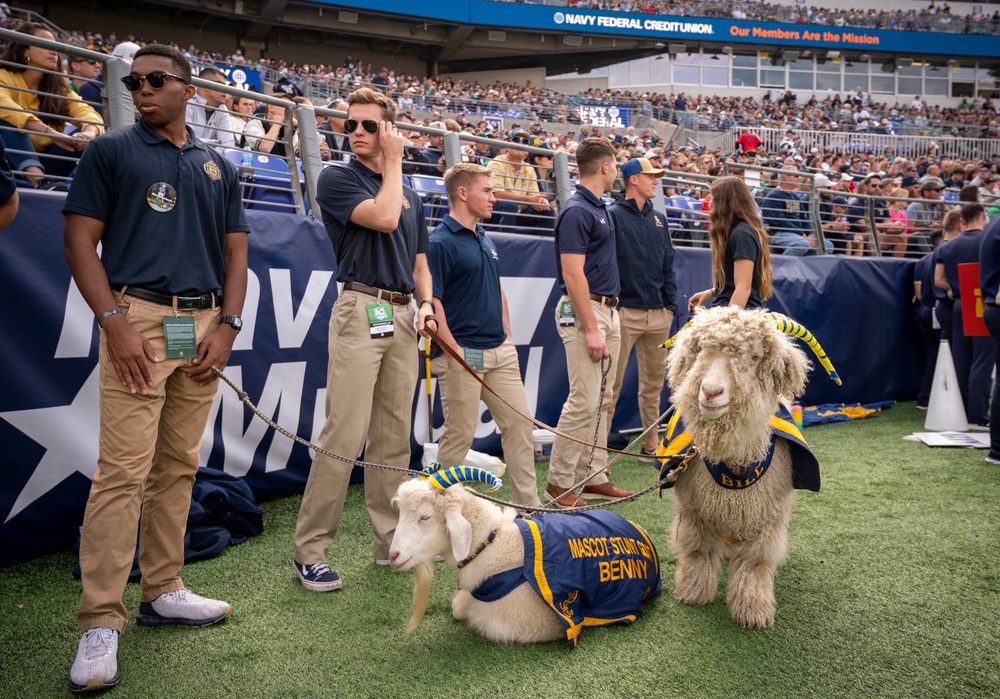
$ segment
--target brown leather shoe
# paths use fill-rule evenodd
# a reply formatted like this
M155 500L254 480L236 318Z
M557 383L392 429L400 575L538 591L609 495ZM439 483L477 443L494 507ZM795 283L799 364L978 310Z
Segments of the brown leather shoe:
M572 492L568 492L560 498L554 501L555 505L564 508L582 507L587 505L587 501L582 498L577 496ZM549 499L554 499L565 491L563 487L547 484L545 491Z
M609 482L597 485L586 485L583 489L583 494L592 496L597 499L618 499L634 495L636 491L622 489Z

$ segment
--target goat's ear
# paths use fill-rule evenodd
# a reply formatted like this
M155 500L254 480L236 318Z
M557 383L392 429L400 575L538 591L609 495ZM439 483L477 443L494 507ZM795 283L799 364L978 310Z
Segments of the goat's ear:
M804 352L789 337L780 336L776 344L775 351L779 358L772 366L774 384L777 395L793 397L803 394L810 364Z
M445 511L445 525L450 539L453 557L458 561L465 559L470 553L472 542L472 534L471 525L461 512L461 502L452 502L447 505Z

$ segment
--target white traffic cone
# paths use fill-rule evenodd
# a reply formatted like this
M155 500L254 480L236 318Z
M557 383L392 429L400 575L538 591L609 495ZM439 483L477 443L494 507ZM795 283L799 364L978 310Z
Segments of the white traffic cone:
M929 431L944 431L967 432L969 427L950 348L948 340L941 340L937 360L925 423L925 429Z

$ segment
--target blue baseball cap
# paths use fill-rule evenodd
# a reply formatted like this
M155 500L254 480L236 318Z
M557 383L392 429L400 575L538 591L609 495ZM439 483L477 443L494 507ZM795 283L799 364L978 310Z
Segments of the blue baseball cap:
M627 179L632 176L643 173L652 175L656 177L661 177L665 174L665 170L654 168L647 158L634 158L629 160L621 166L622 179Z

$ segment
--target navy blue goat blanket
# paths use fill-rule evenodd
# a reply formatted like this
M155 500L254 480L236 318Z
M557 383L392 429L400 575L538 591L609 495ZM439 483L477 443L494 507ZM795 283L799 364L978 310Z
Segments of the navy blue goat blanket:
M599 510L572 514L548 514L516 520L524 541L525 550L524 577L565 625L569 646L575 649L580 631L586 626L601 626L619 623L629 624L641 615L641 603L661 592L661 579L657 551L645 531L616 513Z
M791 414L782 404L770 419L771 439L767 459L752 466L745 476L736 476L723 464L719 464L703 459L707 468L720 486L731 489L742 489L752 486L764 475L770 463L776 440L784 440L789 446L791 452L793 488L820 491L820 466L813 452L792 420ZM693 442L693 438L685 429L678 409L667 424L665 435L658 448L654 465L664 475L662 468L667 465L667 457L679 457L685 455Z

